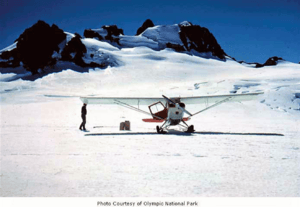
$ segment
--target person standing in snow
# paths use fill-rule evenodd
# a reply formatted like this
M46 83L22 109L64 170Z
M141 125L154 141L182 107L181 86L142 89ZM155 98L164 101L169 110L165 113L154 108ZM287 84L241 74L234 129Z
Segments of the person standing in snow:
M87 112L86 108L87 104L85 103L84 103L81 110L81 116L83 121L82 122L79 128L81 130L86 130L85 126L86 122L86 116Z

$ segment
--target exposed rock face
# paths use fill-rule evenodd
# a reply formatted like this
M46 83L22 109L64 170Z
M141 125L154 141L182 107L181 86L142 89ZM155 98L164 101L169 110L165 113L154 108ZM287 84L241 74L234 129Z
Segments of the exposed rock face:
M39 21L31 27L25 30L16 41L17 41L17 52L18 59L23 62L25 68L35 74L37 73L38 69L43 69L47 65L51 65L55 64L56 60L52 58L53 51L59 52L59 48L58 45L66 38L66 34L54 24L50 27L49 24L42 21Z
M185 21L179 24L171 25L160 25L156 27L146 29L141 35L142 36L147 38L158 44L158 49L161 50L167 48L173 48L176 52L191 51L193 50L199 53L211 53L210 57L213 56L223 60L225 59L226 53L222 49L213 35L209 31L207 28L201 27L198 25L193 25L191 22Z
M138 28L136 35L136 36L141 34L142 33L148 28L150 27L154 27L155 26L153 22L149 19L147 19L140 28Z
M253 63L248 63L244 61L237 61L238 62L242 64L243 63L249 64L253 65L251 64L255 65L256 68L260 68L266 66L273 66L278 64L278 61L282 60L283 62L284 60L284 59L280 57L274 56L272 57L271 57L263 64L255 62ZM231 59L234 59L236 61L234 58Z
M4 52L0 54L0 58L6 61L0 62L0 67L6 68L7 67L14 67L12 68L20 66L20 56L18 55L17 48L14 49L10 51L4 51Z
M264 63L264 66L268 66L277 65L277 64L279 60L284 60L280 57L275 56L270 58Z
M77 65L83 67L104 67L107 65L91 62L88 64L84 62L83 58L87 50L85 46L81 41L81 36L75 32L75 36L64 46L59 44L66 40L67 35L60 29L55 25L51 26L43 21L39 21L31 27L25 30L16 41L17 43L15 48L9 51L5 51L0 54L0 67L6 68L7 67L11 67L11 68L20 66L22 61L24 69L30 71L34 75L39 73L40 68L43 72L45 67L55 65L58 59L59 60L74 62ZM110 35L114 34L124 31L116 30L117 27L111 27L113 28L108 28L109 32L107 33ZM87 36L91 35L95 35L92 31L88 31Z
M100 29L95 30L89 29L84 31L84 37L89 38L93 38L97 39L101 41L106 40L111 42L112 43L116 43L120 46L119 40L121 40L117 37L120 35L124 35L123 29L118 28L116 25L110 25L108 26L102 26L102 28Z
M102 28L107 30L108 34L107 36L113 36L111 35L117 36L122 35L120 34L124 35L123 29L118 28L116 25L111 25L109 26L102 26Z
M58 46L62 41L66 39L66 34L54 24L51 26L43 21L39 21L31 27L25 30L19 37L15 42L17 42L17 47L10 51L6 51L1 54L1 59L9 60L0 64L1 67L16 67L20 65L20 62L22 62L25 69L32 72L32 74L38 73L38 69L42 69L46 66L50 65L54 65L56 63L56 59L52 58L54 51L59 52L59 48Z
M81 40L81 36L79 34L75 33L75 37L72 38L64 48L62 52L61 53L61 60L73 62L77 65L83 67L98 67L102 68L106 66L105 64L100 64L93 62L92 62L88 64L83 60L85 53L87 53L87 49L85 45L83 44ZM91 58L92 57L95 55L91 54Z
M257 65L254 67L259 68L266 66L272 66L277 65L279 60L284 60L284 59L280 57L274 56L275 57L270 57L264 64L256 63L251 63Z
M116 42L119 46L120 45L119 40L120 39L112 36L115 36L124 35L123 29L119 29L116 25L111 25L109 26L103 26L102 28L106 30L107 31L107 35L105 36L105 40L108 40L112 42Z
M185 49L184 46L177 44L167 43L166 46L167 48L171 48L178 52L183 52L187 50Z
M83 55L87 52L87 50L85 46L81 41L80 39L81 39L80 35L76 34L75 33L75 37L72 38L68 43L63 50L61 54L62 58L62 60L69 61L71 61L80 66L84 67L85 65L84 61L82 59Z
M100 34L90 29L86 29L88 30L84 30L84 37L89 38L95 38L101 41L102 40L104 39Z
M202 27L198 25L192 25L192 23L188 22L184 22L180 24L179 23L180 29L180 33L179 31L180 38L182 41L186 49L189 51L193 49L201 53L204 52L212 52L212 56L213 55L221 59L225 59L226 54L216 40L212 33L210 33L208 29L204 27Z
M259 63L252 63L256 65L255 67L258 68L264 67L264 65Z

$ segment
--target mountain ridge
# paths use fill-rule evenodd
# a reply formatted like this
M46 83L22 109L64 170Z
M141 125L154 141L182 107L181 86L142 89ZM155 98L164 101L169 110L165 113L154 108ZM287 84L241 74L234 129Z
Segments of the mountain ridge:
M11 47L0 50L0 68L10 68L23 67L34 75L38 74L46 68L51 68L59 61L66 61L71 62L81 67L100 68L104 69L109 66L114 67L119 65L118 61L106 52L100 52L96 49L101 42L109 44L118 49L139 47L142 46L158 51L170 48L177 52L184 53L201 57L217 59L221 61L226 61L226 59L231 59L236 60L225 53L212 33L206 28L198 25L194 25L190 22L184 21L178 24L170 25L156 25L148 18L137 31L136 36L129 36L124 34L123 29L117 27L117 25L107 25L103 26L99 29L87 29L83 31L84 38L77 33L73 34L64 31L54 24L51 26L45 22L40 20L35 24L24 31ZM279 60L283 60L282 58L272 57L263 64L255 63L255 67L261 67L269 65L276 65ZM237 62L245 64L242 60ZM89 40L94 38L94 41Z

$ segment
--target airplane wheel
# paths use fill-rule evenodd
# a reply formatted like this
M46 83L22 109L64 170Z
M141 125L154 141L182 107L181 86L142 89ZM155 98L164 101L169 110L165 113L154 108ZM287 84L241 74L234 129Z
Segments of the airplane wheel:
M160 127L158 126L156 126L157 133L161 133Z
M191 133L195 131L194 129L194 125L190 125L192 126L189 126L187 131L185 132L190 133Z
M161 127L157 126L156 127L157 133L160 134L164 134L168 132L162 131L164 130L159 128Z

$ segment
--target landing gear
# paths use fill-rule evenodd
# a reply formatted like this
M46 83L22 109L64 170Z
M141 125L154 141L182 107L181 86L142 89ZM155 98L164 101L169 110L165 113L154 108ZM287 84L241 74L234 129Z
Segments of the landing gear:
M165 134L167 132L165 131L161 128L162 127L156 126L157 133L160 134Z
M194 130L194 125L192 125L188 126L185 121L182 120L182 122L186 125L187 129L188 130L184 132L188 133L192 133L196 130Z
M192 133L196 130L194 130L194 125L192 125L188 127L187 131L184 132L188 133Z
M161 126L162 127L156 126L156 130L158 134L165 134L168 132L164 131L164 129L168 129L169 126L172 125L172 123L170 125L170 123L169 121L166 127L165 125L167 122L167 121ZM187 125L185 121L181 120L186 126L181 125L181 126L186 128L186 131L183 132L187 133L191 133L195 132L194 125ZM174 124L173 125L177 125L178 123Z
M164 127L167 122L166 120L163 125L161 127L157 126L156 127L157 133L159 134L163 134L168 133L162 129L164 128Z

